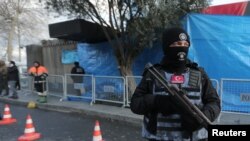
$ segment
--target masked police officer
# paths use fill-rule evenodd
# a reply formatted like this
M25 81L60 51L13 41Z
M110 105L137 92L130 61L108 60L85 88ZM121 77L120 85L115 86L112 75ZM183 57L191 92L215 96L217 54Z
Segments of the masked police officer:
M194 141L207 140L207 130L197 121L190 117L189 115L177 108L178 104L173 101L171 97L153 77L148 71L145 71L142 79L140 83L137 87L132 97L130 107L133 112L140 115L144 115L142 131L142 136L150 141ZM162 41L162 45L164 56L159 64L154 66L165 78L171 85L174 85L187 93L187 96L191 102L199 108L210 121L214 121L219 114L221 109L219 96L213 87L209 78L202 68L198 67L196 63L191 63L187 58L188 52L190 45L190 40L186 31L181 28L175 27L167 29L163 32Z

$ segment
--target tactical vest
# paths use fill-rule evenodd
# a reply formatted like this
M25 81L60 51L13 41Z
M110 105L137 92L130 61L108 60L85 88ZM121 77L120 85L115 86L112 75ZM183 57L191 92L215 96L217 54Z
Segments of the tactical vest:
M148 139L162 140L167 141L191 141L191 140L190 136L192 136L192 141L198 141L196 140L207 138L207 129L203 128L192 133L192 135L188 135L181 127L181 123L180 116L179 114L173 114L166 116L162 115L161 113L157 113L157 127L156 134L151 134L146 128L149 122L149 119L145 116L144 116L142 132L142 136ZM171 84L173 85L177 85L187 92L187 96L193 104L200 105L198 106L203 106L201 99L202 95L201 96L202 88L201 79L201 75L200 71L190 69L185 73L181 75L184 75L184 82L181 84ZM158 85L158 84L154 83L153 88L153 94L156 95L167 95L169 94L165 92L163 88ZM168 82L170 82L171 76L174 74L163 72L165 73L165 77Z

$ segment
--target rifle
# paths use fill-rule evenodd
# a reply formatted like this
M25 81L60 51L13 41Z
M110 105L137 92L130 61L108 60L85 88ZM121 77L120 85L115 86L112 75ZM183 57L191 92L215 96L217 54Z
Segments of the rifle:
M152 74L155 79L159 81L159 82L164 88L164 90L172 96L173 101L179 104L181 109L184 109L184 111L197 120L204 128L208 129L208 126L213 124L212 123L202 112L201 112L199 108L192 103L191 102L186 95L186 94L184 91L173 85L171 86L160 73L151 63L149 63L146 65L146 69Z

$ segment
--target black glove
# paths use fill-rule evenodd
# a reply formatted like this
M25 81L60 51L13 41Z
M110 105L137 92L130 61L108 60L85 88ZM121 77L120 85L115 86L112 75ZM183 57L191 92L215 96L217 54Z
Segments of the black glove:
M44 78L45 80L47 76L44 72L41 76L40 74L40 78L44 80Z
M156 110L164 115L169 115L174 113L172 106L171 97L172 96L162 95L156 95L155 98L155 102L154 100Z
M39 77L44 80L46 78L44 77L46 76L42 75Z

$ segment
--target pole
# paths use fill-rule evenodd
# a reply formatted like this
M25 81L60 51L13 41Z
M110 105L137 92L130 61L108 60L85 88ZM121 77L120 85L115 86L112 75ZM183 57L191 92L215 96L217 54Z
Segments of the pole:
M20 63L21 61L21 51L20 38L20 29L19 22L17 22L18 34L18 44L19 58Z
M20 39L20 26L19 19L20 5L20 0L18 0L17 14L17 23L18 37L18 44L19 58L20 63L21 61L21 52Z

